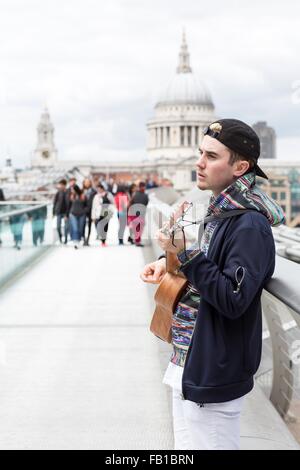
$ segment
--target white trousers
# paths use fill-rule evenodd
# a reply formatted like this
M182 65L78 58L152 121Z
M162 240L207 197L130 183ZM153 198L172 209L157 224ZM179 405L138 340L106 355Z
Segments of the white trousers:
M182 400L180 391L173 388L173 419L175 446L175 450L239 450L240 446L240 415L244 398L242 397L229 402L204 404L202 407L197 403L187 400Z

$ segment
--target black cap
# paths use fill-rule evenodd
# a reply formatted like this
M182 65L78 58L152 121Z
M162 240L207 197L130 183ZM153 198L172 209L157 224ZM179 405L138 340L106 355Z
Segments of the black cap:
M258 136L254 130L248 125L240 120L232 119L221 119L209 125L204 131L204 135L208 135L216 139L235 152L246 158L253 159L256 161L254 168L256 175L268 179L267 175L265 174L257 164L257 161L260 155L260 141Z

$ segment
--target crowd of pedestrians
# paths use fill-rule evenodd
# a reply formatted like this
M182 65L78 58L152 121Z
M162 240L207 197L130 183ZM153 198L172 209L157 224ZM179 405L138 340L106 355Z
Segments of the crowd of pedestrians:
M152 181L128 184L120 182L116 183L113 179L109 182L95 178L86 178L80 185L75 177L71 177L68 181L62 178L57 185L57 190L53 202L53 215L56 219L56 226L59 242L66 245L71 241L77 250L81 245L89 246L93 226L95 227L96 237L102 247L107 246L107 235L112 216L116 213L119 221L118 237L119 245L124 245L125 242L138 246L142 246L142 234L144 229L146 212L149 199L145 191L156 186ZM9 224L16 249L20 250L23 242L23 233L26 222L30 220L32 228L32 242L34 246L44 243L45 226L47 215L47 205L19 214L14 214L9 217ZM0 187L0 201L5 202L4 193ZM3 228L0 219L0 247L2 244L1 233ZM128 226L128 237L125 241L125 230Z
M77 182L76 178L71 178L68 183L65 179L59 181L53 204L53 214L57 219L57 231L60 244L67 244L70 238L76 250L80 245L89 246L92 226L95 226L97 237L102 247L106 247L107 235L111 218L116 210L119 223L118 238L120 245L124 245L125 230L128 225L129 231L128 242L137 246L142 246L141 238L144 229L146 212L149 199L145 191L147 187L145 182L141 182L137 185L133 183L129 185L112 181L109 183L95 179L86 178L81 186ZM147 186L151 187L149 181Z

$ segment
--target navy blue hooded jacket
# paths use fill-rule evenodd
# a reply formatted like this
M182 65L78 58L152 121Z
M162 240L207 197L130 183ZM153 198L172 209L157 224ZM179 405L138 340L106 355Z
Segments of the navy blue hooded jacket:
M259 212L252 211L229 219L222 220L214 231L207 257L201 252L180 268L193 286L199 291L201 298L193 336L184 367L182 383L183 398L198 403L212 403L229 401L243 396L253 388L253 377L260 364L262 345L262 318L260 297L264 287L273 274L275 266L275 247L272 231L268 219ZM243 267L245 275L238 294L233 292L237 290L235 274L238 267Z

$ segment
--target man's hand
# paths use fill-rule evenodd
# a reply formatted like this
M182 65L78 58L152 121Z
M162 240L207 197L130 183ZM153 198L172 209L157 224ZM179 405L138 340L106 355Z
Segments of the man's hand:
M177 230L175 233L174 240L174 245L172 242L172 236L166 234L163 230L159 230L156 235L156 238L161 249L168 252L177 254L178 253L184 249L184 241L183 234L181 230Z
M185 248L185 244L183 231L178 224L176 228L176 223L177 219L181 219L187 210L191 207L191 203L185 201L180 204L176 210L171 216L169 222L165 223L161 229L157 233L155 237L158 242L159 247L166 252L177 254ZM175 224L175 231L174 236L171 231Z
M161 282L162 279L166 272L166 260L167 259L163 258L159 260L146 265L143 270L140 276L143 281L147 283L157 284Z

